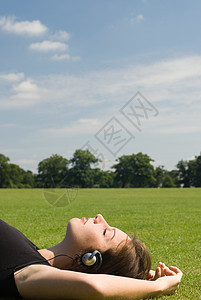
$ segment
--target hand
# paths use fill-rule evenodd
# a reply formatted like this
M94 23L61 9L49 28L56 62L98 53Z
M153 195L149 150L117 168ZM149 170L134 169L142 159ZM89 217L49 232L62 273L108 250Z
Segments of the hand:
M158 266L155 273L154 280L156 280L161 277L166 276L171 276L175 275L175 272L169 268L163 263L159 262Z
M183 275L181 271L176 267L171 266L168 268L164 266L160 266L161 274L165 274L157 279L156 280L157 286L158 284L159 291L156 296L159 297L165 295L174 294L178 288L181 281L182 275Z
M170 276L175 275L175 273L163 263L159 262L158 266L156 270L157 271L150 270L148 280L156 280L161 277L166 276Z

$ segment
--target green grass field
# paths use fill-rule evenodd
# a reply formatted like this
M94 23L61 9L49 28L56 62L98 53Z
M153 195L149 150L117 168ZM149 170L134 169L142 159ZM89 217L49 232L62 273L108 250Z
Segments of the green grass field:
M94 217L97 213L101 213L110 225L117 227L126 232L134 230L141 239L147 244L152 256L153 268L155 268L160 260L168 265L176 265L183 271L184 275L180 288L176 295L168 297L164 297L161 299L201 299L201 189L79 189L74 201L69 204L65 202L65 195L56 203L57 193L65 193L65 190L52 191L48 196L48 192L41 189L29 190L18 190L0 189L0 218L19 229L40 248L49 247L61 241L65 233L68 220L73 217ZM61 207L56 207L60 204L65 206Z

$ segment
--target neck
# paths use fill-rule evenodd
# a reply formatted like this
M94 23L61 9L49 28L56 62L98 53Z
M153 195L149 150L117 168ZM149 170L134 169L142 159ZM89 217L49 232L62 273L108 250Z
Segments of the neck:
M37 251L54 267L61 269L65 269L65 270L69 269L72 264L72 260L74 256L73 252L68 245L67 241L64 239L63 241L56 245L52 247L45 249L41 249Z

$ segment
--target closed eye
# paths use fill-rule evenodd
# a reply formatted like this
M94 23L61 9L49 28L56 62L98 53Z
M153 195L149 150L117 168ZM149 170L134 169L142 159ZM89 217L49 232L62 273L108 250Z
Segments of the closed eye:
M111 239L111 240L115 237L116 231L116 229L115 228L111 229L115 232L114 233ZM105 236L107 231L107 228L105 228L103 232L104 237Z

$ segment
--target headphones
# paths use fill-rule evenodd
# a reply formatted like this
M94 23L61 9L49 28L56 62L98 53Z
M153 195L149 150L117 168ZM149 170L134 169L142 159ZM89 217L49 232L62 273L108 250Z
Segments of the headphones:
M97 250L96 250L91 253L86 253L82 255L81 259L82 263L86 266L95 266L93 265L97 264L96 271L101 267L102 263L102 257L101 253Z
M72 259L75 263L79 257L81 258L81 263L82 261L83 265L91 267L92 266L97 265L95 269L97 271L101 267L102 263L102 257L101 253L97 250L96 250L91 253L89 252L84 254L80 257L79 255L75 255L77 256L74 258L66 254L60 254L53 257L47 260L45 259L47 262L53 259L61 256L65 256ZM27 264L22 264L22 265L15 267L9 267L2 270L0 270L0 272L5 270L12 269L16 271L19 270L19 269L27 266ZM36 260L31 262L32 264L36 264L37 263L42 261L40 260L41 261Z

